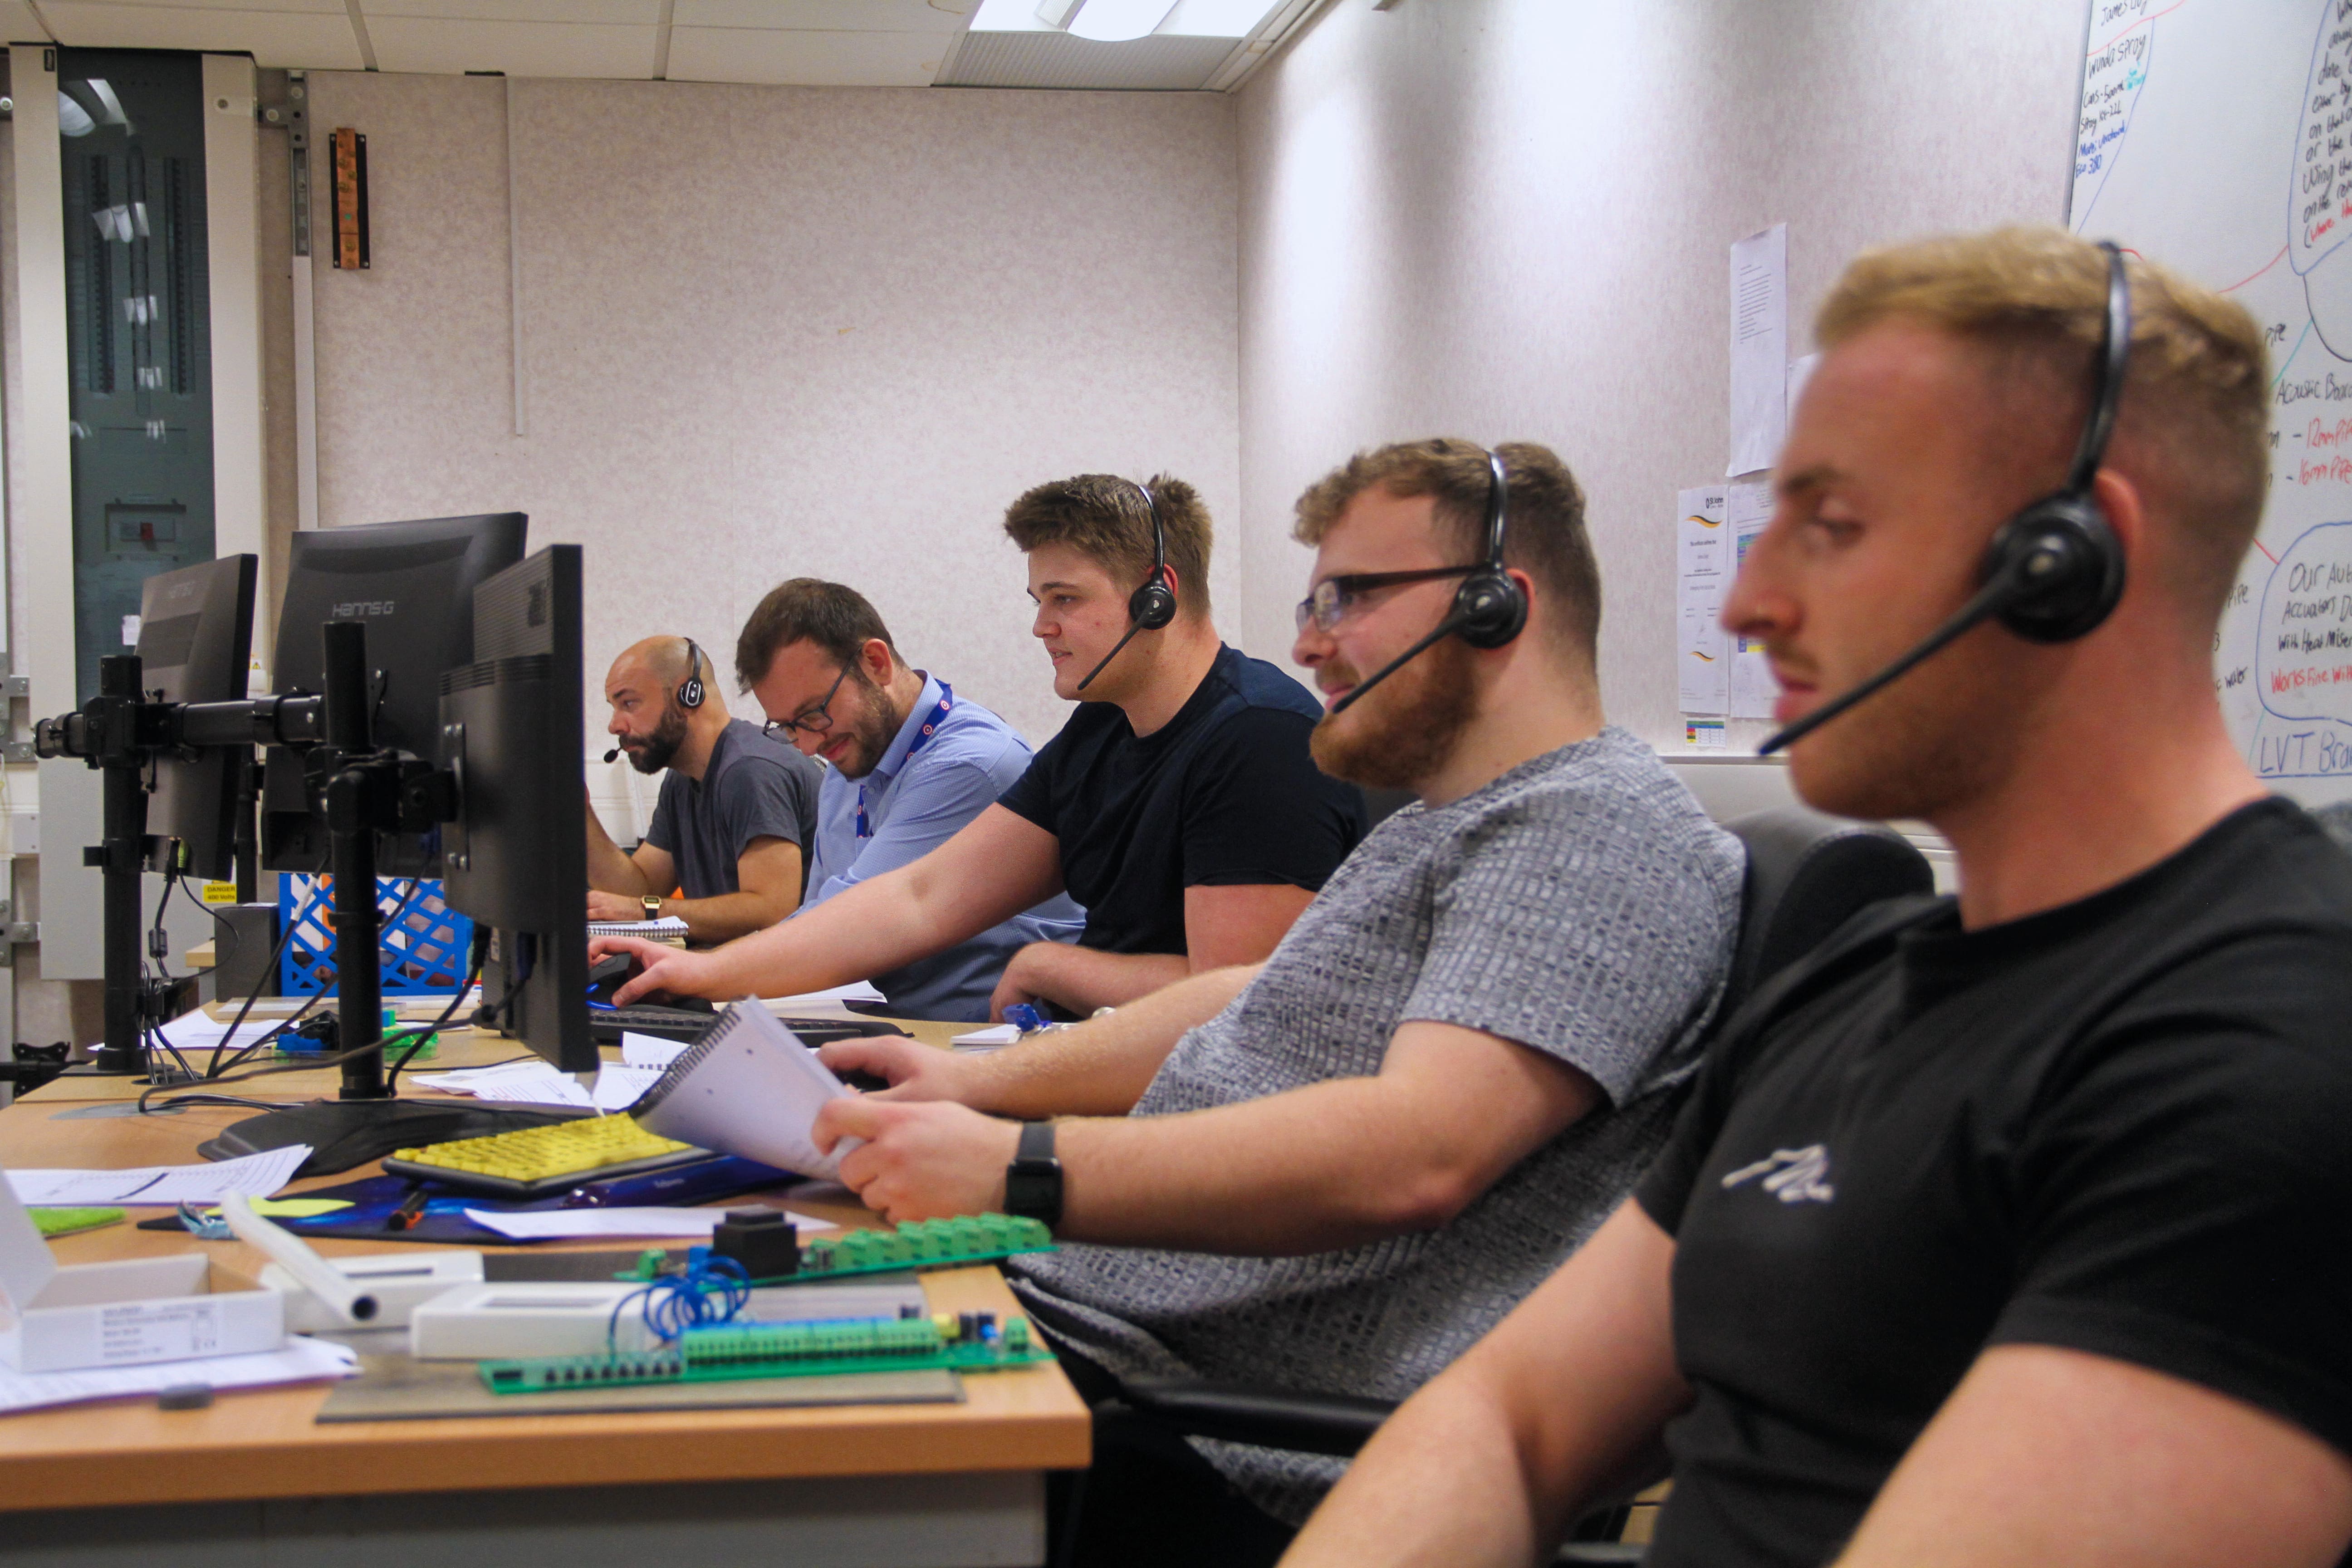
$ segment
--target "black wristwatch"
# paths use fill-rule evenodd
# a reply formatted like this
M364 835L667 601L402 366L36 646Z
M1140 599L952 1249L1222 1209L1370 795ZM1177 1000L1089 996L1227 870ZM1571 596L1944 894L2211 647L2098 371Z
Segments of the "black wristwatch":
M1055 1131L1052 1121L1025 1123L1021 1132L1015 1157L1006 1171L1006 1212L1014 1216L1038 1220L1050 1228L1057 1225L1062 1214L1064 1192L1062 1167L1055 1153Z

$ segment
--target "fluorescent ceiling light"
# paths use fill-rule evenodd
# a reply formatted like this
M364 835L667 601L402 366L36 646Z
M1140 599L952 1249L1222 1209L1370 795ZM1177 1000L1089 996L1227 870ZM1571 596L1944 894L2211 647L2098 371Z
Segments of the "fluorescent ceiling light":
M1086 0L1065 26L1072 36L1105 42L1129 41L1150 36L1172 9L1174 0Z
M1117 35L1124 39L1145 35L1244 38L1252 35L1280 5L1282 0L1175 0L1172 8L1168 0L982 0L969 26L973 32L1035 32L1066 30L1078 37L1096 37L1121 7L1159 15L1157 24L1133 32L1131 20Z
M1157 30L1160 36L1191 36L1243 38L1254 33L1280 0L1181 0Z

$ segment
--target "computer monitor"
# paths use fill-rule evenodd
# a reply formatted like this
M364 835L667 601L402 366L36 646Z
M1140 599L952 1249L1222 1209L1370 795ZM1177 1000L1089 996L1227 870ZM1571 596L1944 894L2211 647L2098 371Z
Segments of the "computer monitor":
M436 762L439 683L444 670L473 662L473 592L478 584L523 559L526 514L511 512L297 531L292 537L289 575L276 637L273 681L277 692L320 691L325 682L321 629L331 620L363 620L374 687L373 742ZM309 809L299 752L272 749L265 767L261 853L265 868L315 873L324 865L328 849L325 824ZM439 849L434 835L383 835L378 845L378 870L391 876L431 875Z
M543 549L482 584L473 595L475 661L442 677L440 755L457 781L457 816L442 832L445 901L496 932L483 973L482 995L501 1027L564 1072L592 1072L599 1064L586 1007L585 800L583 784L582 552L575 544Z
M257 557L240 553L149 577L142 585L137 653L142 662L141 689L152 700L177 703L232 702L247 696ZM209 747L157 753L152 767L147 829L154 847L148 855L149 869L168 872L175 864L194 876L223 880L232 875L236 815L241 771L251 765L251 747Z

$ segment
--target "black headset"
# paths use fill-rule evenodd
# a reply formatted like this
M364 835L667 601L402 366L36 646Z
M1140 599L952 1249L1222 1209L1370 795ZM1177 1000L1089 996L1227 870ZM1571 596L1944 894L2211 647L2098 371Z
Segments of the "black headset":
M1490 480L1486 520L1486 553L1482 563L1461 581L1448 612L1434 629L1333 705L1331 713L1342 711L1385 679L1445 637L1456 636L1472 647L1488 651L1507 646L1523 632L1529 607L1526 592L1506 571L1504 562L1508 491L1505 462L1496 452L1486 450Z
M1153 565L1150 578L1132 594L1129 602L1130 626L1111 651L1080 681L1076 689L1083 691L1139 631L1162 629L1173 622L1179 607L1175 590L1167 581L1164 532L1152 491L1140 482L1128 481L1144 499L1152 529Z
M2127 364L2133 314L2125 258L2114 242L2101 241L2108 267L2107 304L2101 344L2095 362L2092 405L2063 488L2025 507L1996 531L1979 568L1977 592L1958 613L1905 655L1864 682L1770 737L1758 751L1764 755L1786 747L1860 702L1984 621L1994 618L2021 639L2053 645L2081 638L2103 624L2119 601L2126 580L2126 560L2120 542L2095 498L2094 482L2113 431Z
M685 679L676 689L676 698L679 706L689 710L698 709L705 701L706 692L699 673L702 657L694 640L689 637L686 638L688 658L688 670Z

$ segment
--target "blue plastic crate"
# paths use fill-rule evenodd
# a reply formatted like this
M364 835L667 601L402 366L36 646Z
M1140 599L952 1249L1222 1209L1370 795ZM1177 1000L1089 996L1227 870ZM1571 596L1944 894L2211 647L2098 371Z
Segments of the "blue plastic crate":
M474 922L445 906L439 879L379 879L376 885L381 984L384 994L455 992L466 980ZM287 874L279 879L279 920L292 933L281 960L281 994L336 994L332 928L332 877Z

